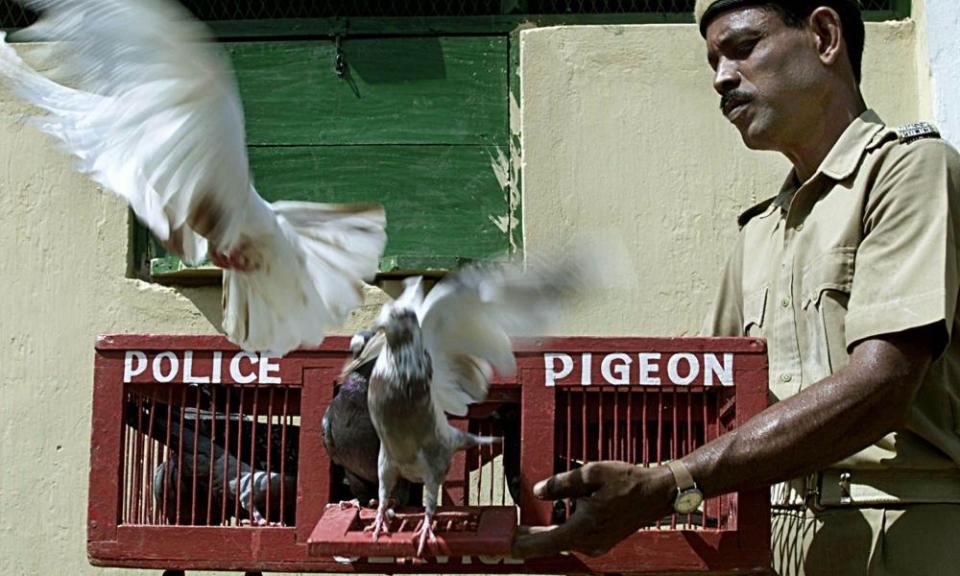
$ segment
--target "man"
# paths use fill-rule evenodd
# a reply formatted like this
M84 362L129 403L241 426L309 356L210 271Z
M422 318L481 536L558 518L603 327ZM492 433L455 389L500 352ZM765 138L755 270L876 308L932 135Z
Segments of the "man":
M563 526L525 532L514 542L517 556L532 556L574 550L599 555L643 525L705 497L773 484L772 565L777 574L955 574L960 546L960 339L954 337L960 276L960 156L927 125L889 129L865 105L859 90L863 24L856 0L698 0L695 9L724 113L750 149L778 150L794 165L779 194L740 216L741 232L705 330L709 334L767 338L772 406L737 429L667 466L642 468L619 462L594 463L540 483L534 490L541 499L581 498L572 517Z

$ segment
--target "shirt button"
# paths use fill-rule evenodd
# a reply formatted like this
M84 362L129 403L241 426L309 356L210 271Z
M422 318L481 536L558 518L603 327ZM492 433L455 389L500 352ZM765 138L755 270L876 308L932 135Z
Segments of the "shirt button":
M798 232L803 230L804 225L803 223L799 223L795 228Z
M790 306L790 299L787 297L783 297L781 301L781 306L785 308L786 308Z
M787 383L791 381L792 379L792 375L788 373L784 373L782 374L781 374L780 378L782 382Z

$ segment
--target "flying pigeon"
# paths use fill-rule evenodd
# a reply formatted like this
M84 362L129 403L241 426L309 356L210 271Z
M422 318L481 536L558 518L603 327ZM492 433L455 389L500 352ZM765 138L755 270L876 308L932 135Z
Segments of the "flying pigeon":
M178 4L164 0L23 0L23 4L43 15L37 23L20 33L29 38L52 42L52 62L60 65L50 73L64 84L38 72L19 57L0 31L0 82L45 113L33 123L60 142L62 148L77 158L77 169L127 201L140 221L171 251L192 265L203 261L208 254L214 262L229 268L223 272L224 302L223 330L228 338L244 349L281 355L301 345L319 345L327 331L342 324L349 312L362 303L362 280L374 276L386 241L384 210L378 205L335 205L304 202L266 202L254 189L246 151L243 111L231 67L223 50L214 42L208 29Z
M384 501L398 478L424 483L425 515L419 530L418 556L422 554L427 539L435 541L432 526L439 486L444 480L456 451L494 442L495 438L474 435L452 426L445 415L466 416L470 404L484 401L493 373L510 376L516 369L510 336L525 336L546 328L559 316L562 301L582 293L587 281L585 262L575 257L550 266L529 264L526 268L510 265L466 268L438 283L428 295L424 296L420 277L408 279L402 296L382 308L375 327L383 334L383 343L369 381L368 405L374 427L381 441L378 463L379 489L378 509L372 529L374 541L387 529Z

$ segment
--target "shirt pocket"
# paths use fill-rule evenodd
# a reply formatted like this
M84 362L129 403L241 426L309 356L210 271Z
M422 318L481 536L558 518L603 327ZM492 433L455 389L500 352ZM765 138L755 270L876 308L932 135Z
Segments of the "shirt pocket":
M769 290L767 286L766 286L746 292L744 297L743 320L743 332L744 336L755 337L762 337L764 324L765 312Z
M845 321L855 267L855 248L843 248L835 249L820 256L804 269L802 276L802 316L808 341L805 349L808 353L807 357L816 373L812 374L814 382L845 367L848 361L845 330Z

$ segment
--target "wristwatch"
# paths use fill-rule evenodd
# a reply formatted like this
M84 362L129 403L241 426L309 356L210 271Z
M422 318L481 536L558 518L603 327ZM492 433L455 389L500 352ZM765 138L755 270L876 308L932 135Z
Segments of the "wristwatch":
M677 484L677 493L674 500L673 505L675 512L682 514L687 514L696 510L704 500L703 493L700 491L688 470L681 460L671 460L668 464Z

